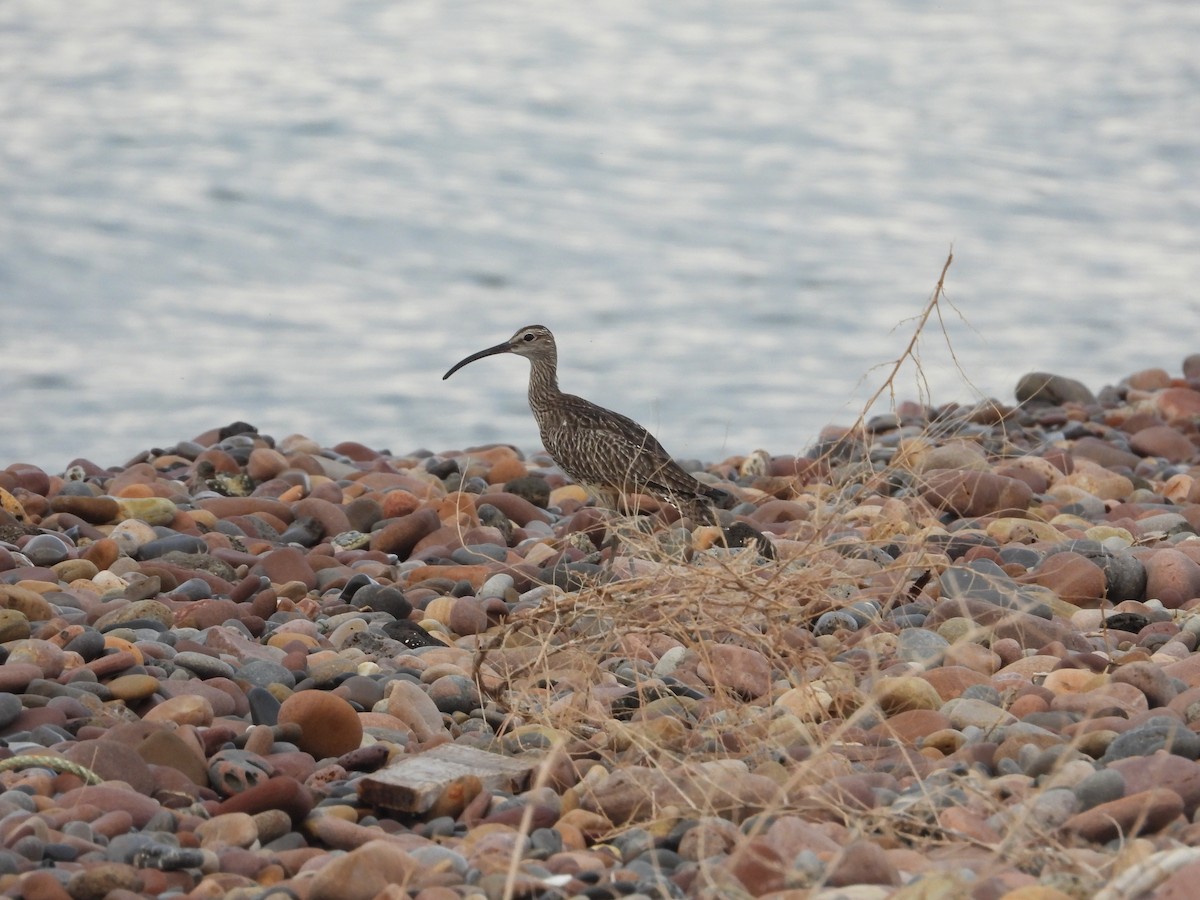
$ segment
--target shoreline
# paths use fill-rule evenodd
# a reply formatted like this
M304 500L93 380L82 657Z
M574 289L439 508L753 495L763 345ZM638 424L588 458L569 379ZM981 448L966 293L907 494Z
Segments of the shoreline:
M0 474L0 896L364 898L691 896L813 896L851 886L881 898L906 890L1054 899L1134 882L1162 897L1187 896L1200 867L1200 571L1200 355L1176 372L1142 369L1096 395L1074 380L1033 372L1017 385L1018 406L900 406L857 431L825 428L813 459L749 451L706 466L701 475L737 498L721 523L768 536L777 559L726 544L728 529L686 526L647 497L637 521L597 507L544 456L500 445L410 457L387 457L352 441L324 448L297 434L277 441L239 423L105 470L80 457L60 475L15 462ZM476 765L399 801L381 787L384 772L459 752Z

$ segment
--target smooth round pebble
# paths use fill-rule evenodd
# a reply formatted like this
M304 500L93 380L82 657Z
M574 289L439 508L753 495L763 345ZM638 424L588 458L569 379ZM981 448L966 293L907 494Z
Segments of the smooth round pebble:
M312 754L317 760L340 756L357 748L362 741L363 727L353 706L341 697L322 691L310 690L295 692L283 702L278 713L278 723L282 725L293 724L300 726L301 734L298 743L301 749Z

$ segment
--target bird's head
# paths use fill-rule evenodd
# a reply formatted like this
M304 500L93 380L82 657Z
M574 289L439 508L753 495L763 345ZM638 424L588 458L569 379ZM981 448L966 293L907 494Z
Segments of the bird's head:
M505 353L511 353L528 358L533 361L545 360L556 364L556 348L554 336L547 327L539 325L529 325L521 328L508 340L502 343L475 353L463 359L450 368L443 377L443 381L450 377L454 372L472 362L485 357Z

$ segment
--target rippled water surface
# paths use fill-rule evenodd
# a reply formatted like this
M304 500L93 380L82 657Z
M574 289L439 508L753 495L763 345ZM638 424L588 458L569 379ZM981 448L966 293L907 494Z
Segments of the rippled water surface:
M777 453L803 449L826 422L850 423L902 348L953 244L946 323L961 371L934 330L920 344L933 401L1010 396L1021 372L1047 368L1098 386L1150 364L1176 371L1183 356L1200 348L1200 63L1200 5L1193 2L926 3L877 0L564 4L356 0L135 4L106 0L10 0L0 5L0 389L0 467L20 459L58 470L79 454L106 466L239 418L279 437L298 430L326 444L349 438L400 452L505 440L533 450L539 443L524 397L527 363L512 357L486 359L441 382L451 363L536 321L558 334L563 386L642 420L678 455L710 459L763 446ZM897 393L914 399L922 386L907 368Z

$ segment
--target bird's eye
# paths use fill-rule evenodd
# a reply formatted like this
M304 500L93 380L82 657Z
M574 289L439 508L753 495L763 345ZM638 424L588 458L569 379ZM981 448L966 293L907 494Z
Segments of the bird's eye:
M536 336L532 333L526 333L523 337L524 342L529 342L534 340Z

